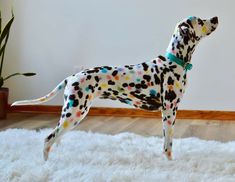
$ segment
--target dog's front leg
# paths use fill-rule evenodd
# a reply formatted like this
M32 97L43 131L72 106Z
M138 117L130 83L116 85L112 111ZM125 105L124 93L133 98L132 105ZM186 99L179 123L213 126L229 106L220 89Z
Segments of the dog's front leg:
M164 141L164 145L163 147L164 153L166 156L168 160L172 160L172 147L173 129L174 125L176 116L176 108L172 108L174 109L163 109L162 112L163 131Z

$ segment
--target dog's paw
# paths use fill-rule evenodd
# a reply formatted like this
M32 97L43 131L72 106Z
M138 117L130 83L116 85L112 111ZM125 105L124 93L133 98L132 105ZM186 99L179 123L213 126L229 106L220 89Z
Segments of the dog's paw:
M46 162L48 160L48 156L51 148L49 147L48 147L44 149L43 152L43 157Z
M166 151L168 152L164 152L164 154L169 161L170 161L174 158L172 156L172 151Z

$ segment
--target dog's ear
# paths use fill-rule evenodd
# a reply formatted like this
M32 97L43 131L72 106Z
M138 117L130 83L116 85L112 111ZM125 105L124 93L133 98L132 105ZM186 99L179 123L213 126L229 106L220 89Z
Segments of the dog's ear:
M179 29L179 33L180 31L181 36L185 37L189 37L190 38L192 36L189 29L190 27L185 23L181 23L178 27Z

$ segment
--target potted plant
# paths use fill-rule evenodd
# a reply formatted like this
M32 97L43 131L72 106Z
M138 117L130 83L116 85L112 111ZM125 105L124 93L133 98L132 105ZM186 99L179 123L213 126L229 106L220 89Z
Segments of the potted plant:
M17 73L11 74L5 77L4 78L2 74L3 68L4 58L5 50L8 40L11 26L14 20L14 15L12 10L12 16L11 18L3 28L2 27L2 23L1 10L0 12L0 119L5 119L6 117L7 112L8 102L9 89L3 87L5 81L14 76L20 75L27 76L32 76L36 74L34 73Z

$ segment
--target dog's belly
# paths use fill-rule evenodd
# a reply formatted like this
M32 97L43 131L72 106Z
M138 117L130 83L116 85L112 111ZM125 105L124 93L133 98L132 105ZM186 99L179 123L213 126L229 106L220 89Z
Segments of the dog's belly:
M162 105L160 101L160 98L157 98L149 96L143 95L139 95L136 97L134 96L135 95L131 95L131 97L121 96L113 97L115 96L108 96L105 94L104 94L99 98L104 99L119 100L121 102L132 106L136 108L147 110L151 111L158 110L160 109ZM138 98L136 98L139 97L143 97L142 99Z

